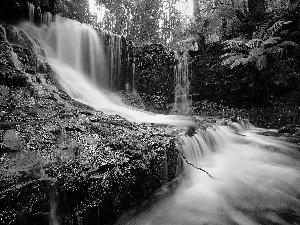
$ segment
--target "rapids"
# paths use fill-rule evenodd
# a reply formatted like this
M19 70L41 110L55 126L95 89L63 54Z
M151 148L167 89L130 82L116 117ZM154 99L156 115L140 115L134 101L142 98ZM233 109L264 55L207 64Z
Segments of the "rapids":
M266 224L300 224L300 155L297 147L280 138L265 136L258 134L267 130L256 128L245 122L240 124L232 122L229 126L215 125L205 130L197 129L194 135L190 136L183 135L179 137L179 142L178 146L188 162L209 172L212 178L205 173L184 162L184 171L181 175L176 189L164 187L156 194L155 201L147 202L124 215L118 220L117 224L138 225L172 225L176 224L195 225L238 224L243 225ZM38 38L42 46L46 51L47 60L55 71L62 87L71 97L106 113L118 114L134 122L152 123L186 127L195 125L195 118L170 115L158 115L131 108L125 105L113 94L108 90L107 86L109 71L103 40L99 34L89 26L58 17L49 27L38 28L29 23L21 25L28 33Z
M234 124L239 130L243 130L243 134L236 134L229 126L215 126L204 132L199 129L193 137L185 136L181 138L182 150L189 161L209 172L213 178L187 164L176 189L165 187L158 191L153 200L123 215L116 224L121 225L156 225L160 224L169 225L229 225L236 224L240 225L279 224L283 225L300 224L300 165L299 161L300 155L296 146L274 137L264 136L256 134L267 130L253 128L245 131L240 124Z

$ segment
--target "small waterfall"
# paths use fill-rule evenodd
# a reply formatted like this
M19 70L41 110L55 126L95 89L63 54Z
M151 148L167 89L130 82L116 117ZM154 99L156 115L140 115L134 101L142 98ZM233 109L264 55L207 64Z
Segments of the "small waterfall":
M22 69L22 65L18 58L18 56L14 51L13 53L13 49L11 52L12 56L12 60L14 64L15 68L20 69L18 70Z
M120 86L119 81L118 83L121 72L121 36L119 35L115 35L114 46L114 56L115 54L114 61L114 70L115 78L114 82L115 86L114 90L115 89Z
M188 69L188 53L186 52L185 51L181 57L178 52L175 52L175 58L178 62L178 64L174 66L175 82L176 85L175 90L175 100L172 112L176 113L185 114L189 112L190 102L188 98L189 96L189 91L190 83L188 79L189 74Z
M36 19L38 23L42 23L42 12L40 7L37 7L36 10L37 11L36 14L38 18L36 18Z
M120 75L121 71L121 36L119 35L115 35L110 32L106 31L102 31L100 32L102 37L106 42L106 53L108 61L107 62L109 65L109 73L108 86L110 90L116 90L119 86L118 79Z
M253 128L248 129L244 122L235 123L234 127L215 125L206 131L198 129L193 136L180 136L181 149L189 162L209 172L212 178L203 172L185 162L182 178L175 191L168 192L162 199L145 206L138 214L123 216L116 224L136 225L141 224L154 225L158 224L171 225L203 225L207 224L226 225L255 225L284 224L300 224L300 161L299 147L270 136L264 136L257 134L268 130ZM244 135L236 133L237 127Z
M20 70L22 69L22 65L18 58L17 52L16 54L13 50L13 47L9 44L11 46L9 46L11 54L11 58L13 63L15 67L15 68ZM5 29L3 30L4 32L5 38L7 41L7 35ZM18 32L15 28L13 31L15 31L16 33Z
M136 67L134 61L132 64L132 78L133 90L136 90L135 85L136 87L135 82L135 75Z
M46 26L50 26L51 22L53 21L53 17L51 13L50 12L46 12L46 11L42 13L42 24L45 24Z
M29 21L32 23L34 23L34 18L35 6L32 4L28 2L29 14Z
M212 153L211 150L210 146L212 146L210 142L208 142L209 138L209 134L206 133L206 132L199 128L199 130L198 128L193 136L189 136L185 135L180 137L181 145L181 150L187 161L194 165L194 166L199 167L203 166L203 161L207 162ZM190 165L185 162L184 163L184 167L185 171L189 170L191 168Z
M58 193L56 188L55 183L49 183L48 186L50 194L50 207L51 209L49 217L49 225L59 225L59 223L58 219L56 215L57 207L58 197Z

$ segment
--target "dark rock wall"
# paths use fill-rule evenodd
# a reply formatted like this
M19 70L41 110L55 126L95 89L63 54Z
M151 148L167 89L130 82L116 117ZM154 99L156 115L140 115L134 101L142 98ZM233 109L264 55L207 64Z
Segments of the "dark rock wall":
M54 6L56 2L56 0L1 0L0 7L0 21L2 21L6 23L11 24L17 23L24 20L28 21L29 19L29 11L28 2L34 4L36 8L35 15L36 15L35 20L35 22L40 23L40 16L43 11L53 12Z

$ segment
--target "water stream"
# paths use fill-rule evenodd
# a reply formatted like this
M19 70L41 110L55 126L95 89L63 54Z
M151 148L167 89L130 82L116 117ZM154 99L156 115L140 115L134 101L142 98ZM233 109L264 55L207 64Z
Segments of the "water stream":
M160 191L158 199L150 204L146 203L135 210L123 215L116 224L121 225L156 225L160 224L169 225L227 225L237 224L241 225L278 224L300 224L300 165L299 161L300 155L296 147L280 139L256 134L267 130L253 128L247 131L240 125L234 124L242 133L236 134L229 126L215 126L204 132L199 129L193 137L185 136L181 137L182 145L182 150L189 161L209 172L213 178L187 164L179 184L175 190Z
M193 136L181 136L179 146L187 161L208 171L212 178L205 173L184 162L184 172L181 176L181 181L176 189L161 196L163 200L159 200L152 204L147 204L121 217L117 224L157 225L162 224L168 225L181 224L189 225L238 224L300 224L300 165L299 161L300 157L297 147L280 138L269 137L258 134L267 130L255 128L248 123L231 123L230 126L215 125L205 131L198 128ZM195 126L195 118L170 115L158 115L134 109L124 105L107 87L112 69L108 67L107 56L102 38L92 27L69 20L58 17L48 28L34 28L30 25L35 31L47 53L47 60L57 74L60 82L65 91L73 98L107 113L118 114L131 121L149 123L165 124L175 126ZM114 54L119 54L118 47L108 55L113 58ZM119 60L116 60L113 70L118 71ZM118 45L120 41L116 38L114 44ZM23 29L28 29L29 25L23 25Z

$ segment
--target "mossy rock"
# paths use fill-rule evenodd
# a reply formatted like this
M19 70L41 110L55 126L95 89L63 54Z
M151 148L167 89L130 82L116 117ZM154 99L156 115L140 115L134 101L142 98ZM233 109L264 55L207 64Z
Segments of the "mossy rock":
M1 68L0 73L0 85L5 85L11 87L15 86L18 87L23 87L27 85L28 83L28 76L24 73L19 70L17 70L14 68L10 66L8 66L2 63L0 63Z
M18 61L19 61L21 65L19 66L21 67L20 69L25 72L31 74L35 74L37 69L37 57L35 53L27 48L17 45L11 45L13 49L13 52L17 54Z

